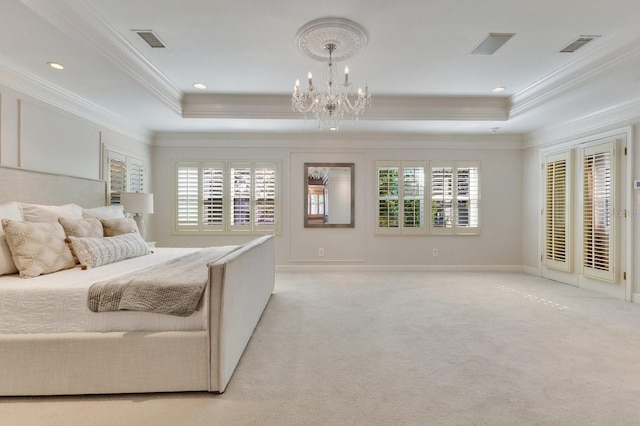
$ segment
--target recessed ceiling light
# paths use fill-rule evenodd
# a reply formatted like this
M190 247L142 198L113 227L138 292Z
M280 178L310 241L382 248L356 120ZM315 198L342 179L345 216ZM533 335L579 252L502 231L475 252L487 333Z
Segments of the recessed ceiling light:
M202 83L195 83L194 82L193 87L197 89L203 90L207 88L207 85Z
M65 67L61 64L54 62L48 62L47 64L52 68L53 68L57 70L63 70Z
M506 87L496 87L491 90L492 93L503 93L506 89Z

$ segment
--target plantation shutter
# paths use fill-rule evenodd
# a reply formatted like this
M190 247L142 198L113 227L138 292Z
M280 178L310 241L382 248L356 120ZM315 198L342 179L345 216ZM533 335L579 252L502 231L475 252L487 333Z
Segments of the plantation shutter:
M230 228L237 230L244 229L251 230L251 222L252 210L251 206L252 194L252 172L250 164L232 164L230 168L230 207L229 211L230 219Z
M110 198L110 204L114 205L121 204L120 199L121 193L126 191L127 167L126 156L124 155L113 152L108 152L108 160L109 174L108 178Z
M477 162L463 162L455 161L455 197L456 201L455 208L455 231L458 234L473 233L478 233L479 223L479 204L480 198L479 167Z
M262 165L255 165L254 178L254 203L255 209L254 218L254 222L256 229L271 230L275 230L276 220L276 197L277 183L276 179L277 171L272 166Z
M426 229L425 210L425 162L420 162L402 161L402 184L400 190L400 196L402 200L401 206L401 213L403 220L401 224L404 233L424 233Z
M176 172L177 180L177 225L178 229L197 229L199 222L199 177L200 169L198 163L178 163Z
M108 182L109 192L109 203L113 205L121 204L121 192L144 192L146 188L146 161L112 150L105 146L104 148L105 158L105 169L103 169L103 178Z
M144 192L145 184L145 163L141 160L136 159L129 157L127 159L127 183L126 192Z
M206 163L202 169L202 224L205 229L224 229L224 181L225 171L224 164Z
M377 163L378 197L378 208L377 231L383 233L395 233L399 231L399 162L387 162L381 161Z
M453 162L431 162L431 232L435 234L443 234L452 233L454 220L453 203L454 194L453 175Z
M249 232L263 232L268 231L279 232L278 181L279 166L277 162L262 163L198 162L176 162L177 191L176 204L176 230L211 232L232 232L236 231Z
M614 247L615 225L614 214L616 203L615 195L614 150L614 142L609 142L584 148L583 153L583 263L582 271L583 275L593 278L613 282L615 281L614 268Z
M572 255L570 250L572 238L570 213L571 193L570 189L571 175L571 151L545 156L545 177L544 242L544 264L548 267L568 272L572 271Z

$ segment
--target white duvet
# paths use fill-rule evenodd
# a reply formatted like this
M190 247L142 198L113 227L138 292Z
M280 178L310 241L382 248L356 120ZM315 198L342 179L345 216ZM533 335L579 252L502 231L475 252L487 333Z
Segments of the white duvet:
M87 293L91 284L166 261L170 259L198 250L197 248L156 248L152 254L122 261L92 269L82 270L78 267L30 279L19 279L18 275L0 276L0 334L51 333L78 332L141 331L172 331L205 330L207 317L206 304L202 304L202 308L187 318L153 313L124 311L95 313L90 311L87 306ZM204 297L208 297L208 290Z

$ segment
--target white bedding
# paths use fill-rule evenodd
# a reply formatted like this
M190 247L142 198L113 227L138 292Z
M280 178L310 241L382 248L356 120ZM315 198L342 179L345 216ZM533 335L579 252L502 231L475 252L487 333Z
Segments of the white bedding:
M83 271L79 267L29 279L18 278L18 274L0 277L0 334L17 334L79 332L138 331L180 331L205 330L207 315L205 306L187 318L153 313L124 311L95 313L87 309L87 292L91 284L159 263L198 250L197 248L156 248L152 254L122 261Z

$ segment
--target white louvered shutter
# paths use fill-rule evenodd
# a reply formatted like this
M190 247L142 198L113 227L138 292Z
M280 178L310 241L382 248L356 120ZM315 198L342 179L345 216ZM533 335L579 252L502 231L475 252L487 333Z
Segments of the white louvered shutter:
M400 220L399 211L399 170L400 172L399 162L380 161L376 163L377 165L377 198L378 202L377 213L377 225L376 230L380 233L398 233Z
M257 164L254 169L254 223L255 229L268 230L275 230L277 213L276 208L277 174L277 170L272 166Z
M424 166L411 166L403 164L403 183L402 187L403 193L403 225L406 227L424 227Z
M452 233L454 216L453 207L454 190L453 179L453 166L452 162L432 162L430 167L431 171L430 175L431 177L431 233L438 234L447 234Z
M225 172L224 164L218 163L205 163L202 168L202 225L204 230L224 229L224 194Z
M252 208L251 204L252 198L252 172L250 164L236 164L231 164L230 171L230 192L229 190L230 198L229 212L230 222L230 229L239 230L251 230L252 216Z
M615 190L615 180L614 141L592 146L583 149L583 241L582 272L584 276L611 282L615 282L615 220L614 216L616 203Z
M144 161L140 160L131 157L127 157L127 178L126 180L127 184L126 188L126 192L145 192L145 183L146 165Z
M400 190L400 196L403 203L400 203L401 215L403 219L401 225L403 233L408 234L425 233L426 229L425 173L425 163L421 162L403 161L401 169L402 183Z
M544 263L547 267L571 273L573 263L571 245L572 237L571 222L571 178L572 174L571 159L571 151L545 156L545 197L544 220Z
M200 168L198 163L178 163L176 172L177 182L177 192L176 196L177 204L177 229L188 230L197 230L199 223L199 180Z
M455 233L460 234L476 234L479 230L479 211L480 193L479 162L465 162L455 161L455 202L454 206L455 212Z
M107 179L109 183L110 204L115 205L121 204L120 197L122 192L126 192L127 172L127 156L110 151L108 153L108 160L109 174Z

